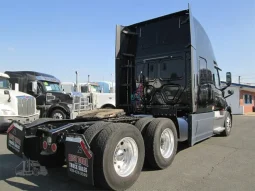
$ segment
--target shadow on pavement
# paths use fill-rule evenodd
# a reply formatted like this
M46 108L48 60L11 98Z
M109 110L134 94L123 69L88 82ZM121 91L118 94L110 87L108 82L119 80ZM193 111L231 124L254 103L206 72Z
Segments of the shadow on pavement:
M180 142L178 143L177 154L182 151L190 147L189 146L189 145L187 141L183 142Z
M177 150L176 155L178 155L178 153L188 148L189 148L188 142L186 141L184 142L180 142L179 141ZM142 171L155 171L155 169L152 169L149 167L148 166L146 163L146 161Z
M62 168L48 169L48 175L44 176L31 176L21 177L18 179L11 179L9 178L20 177L15 175L15 170L16 166L22 162L22 159L18 157L13 154L5 154L0 156L0 181L3 180L8 184L14 187L18 188L22 190L78 190L101 190L90 185L82 184L68 177L65 167ZM178 144L177 154L182 151L189 147L187 142L183 142ZM145 164L143 171L156 171L149 168L148 169ZM31 183L27 183L27 181L30 182Z
M28 176L24 177L16 176L15 173L15 167L21 163L22 159L12 154L3 154L5 155L0 155L0 181L2 180L6 182L8 184L19 189L24 190L79 190L101 190L92 186L93 185L88 185L82 184L68 177L65 166L62 168L48 169L48 175L44 176ZM18 179L10 179L16 177L14 178L19 177ZM27 181L29 182L31 183L27 183Z
M15 167L19 164L20 164L22 160L18 157L13 154L1 154L0 157L0 181L3 180L10 178L15 176Z

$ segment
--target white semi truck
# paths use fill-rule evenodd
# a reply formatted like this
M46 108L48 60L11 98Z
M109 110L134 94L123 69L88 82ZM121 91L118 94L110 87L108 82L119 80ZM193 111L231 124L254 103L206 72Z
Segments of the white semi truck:
M104 92L99 84L100 83L87 82L89 83L76 83L78 84L71 82L61 82L61 86L64 92L65 91L67 93L71 93L75 91L80 92L84 97L88 97L90 101L88 102L92 105L92 109L109 108L107 109L111 108L111 109L115 108L115 93L104 93Z
M2 132L6 131L11 122L14 120L21 122L23 124L27 124L38 119L40 114L40 113L36 108L36 101L34 97L22 92L18 92L18 85L16 84L15 90L11 90L11 85L9 81L9 75L0 72L0 132Z

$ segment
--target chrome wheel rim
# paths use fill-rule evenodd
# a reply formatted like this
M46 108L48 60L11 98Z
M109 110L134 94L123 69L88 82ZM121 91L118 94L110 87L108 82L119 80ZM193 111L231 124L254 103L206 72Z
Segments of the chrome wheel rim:
M55 113L53 116L53 118L58 119L63 119L63 115L60 113Z
M162 133L160 139L160 150L161 154L165 159L169 158L172 154L174 149L174 136L172 130L168 128L166 128Z
M122 177L126 177L130 175L134 170L137 164L138 158L138 147L134 139L130 137L126 137L122 139L121 139L117 145L114 152L113 159L113 165L115 170L118 175Z
M231 129L231 121L230 117L227 117L226 120L226 130L229 132Z

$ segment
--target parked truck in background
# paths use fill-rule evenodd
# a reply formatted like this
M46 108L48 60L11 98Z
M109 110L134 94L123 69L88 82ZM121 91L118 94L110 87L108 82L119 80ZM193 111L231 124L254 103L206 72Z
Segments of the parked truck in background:
M112 88L110 87L108 83L103 85L102 87L102 82L101 85L97 82L78 83L78 84L71 82L61 82L61 87L66 93L70 93L74 91L80 92L83 96L89 99L89 103L91 104L93 110L94 109L107 109L105 108L111 109L115 108L115 93L109 93L109 92ZM107 89L104 91L103 87L106 88L109 88L107 92Z
M0 74L0 132L2 132L6 131L13 120L18 121L23 124L27 124L32 122L38 119L41 112L36 109L36 100L34 97L24 93L17 90L11 90L11 83L9 82L9 78L10 78L7 74L1 73Z
M225 98L234 93L228 90L229 95L223 95L223 91L231 85L231 73L226 73L226 87L220 87L220 69L214 54L211 43L203 27L192 15L191 9L185 10L127 26L116 26L116 59L115 63L116 89L116 109L91 111L73 120L60 120L43 122L25 127L14 121L9 128L9 132L7 136L7 148L18 156L25 156L33 160L38 160L42 165L53 166L62 166L66 162L69 176L81 182L113 190L124 190L132 186L139 176L144 165L152 169L164 169L171 165L175 158L178 142L186 142L190 146L217 134L227 136L231 133L232 123L231 107L227 105ZM18 151L13 149L9 142L14 130L19 132L18 138L22 140Z
M36 98L37 108L41 113L40 117L48 118L63 119L67 119L74 118L81 111L90 110L90 106L89 106L87 98L84 98L80 96L69 94L64 93L60 87L60 80L55 77L51 75L32 71L6 71L5 73L9 75L11 84L14 85L15 83L19 84L19 90L35 97Z
M99 85L102 93L114 93L115 91L115 82L105 81L101 81L97 82Z
M90 82L88 83L79 83L78 87L78 91L82 93L84 96L88 96L89 97L94 109L112 109L116 107L115 93L105 93L102 86L97 82Z

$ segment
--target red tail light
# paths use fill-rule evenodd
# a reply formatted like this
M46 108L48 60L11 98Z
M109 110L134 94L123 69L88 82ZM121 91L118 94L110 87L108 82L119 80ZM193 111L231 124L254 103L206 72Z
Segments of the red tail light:
M81 141L80 143L81 147L88 159L92 158L92 156L86 146L84 142L85 141Z
M46 150L48 146L48 145L46 141L43 141L43 149Z
M51 146L51 150L54 152L58 151L57 150L57 146L54 142Z

